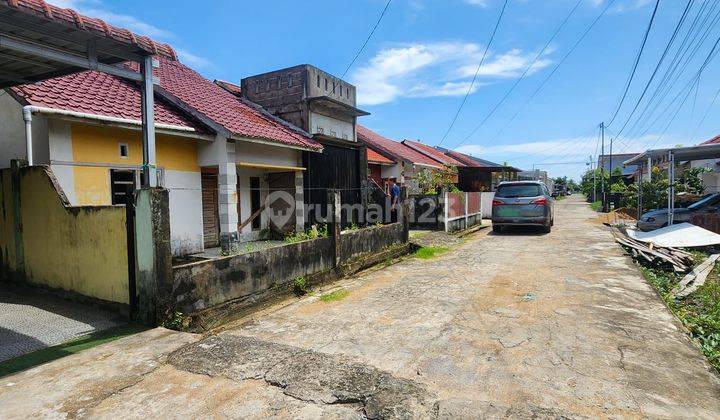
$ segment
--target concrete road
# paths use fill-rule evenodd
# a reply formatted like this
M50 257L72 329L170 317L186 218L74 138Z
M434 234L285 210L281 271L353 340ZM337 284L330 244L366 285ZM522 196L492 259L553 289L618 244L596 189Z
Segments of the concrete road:
M252 418L278 417L385 418L481 418L485 417L544 418L720 418L720 381L651 288L614 243L607 229L592 220L595 215L576 196L558 203L555 229L549 235L523 230L501 235L478 233L454 251L432 260L410 259L342 283L350 294L340 301L322 302L317 295L259 315L254 319L180 348L133 379L124 379L124 387L105 387L100 395L70 387L45 401L36 387L43 372L30 372L0 381L0 406L14 415L85 414L94 417L123 418L222 416ZM92 365L79 354L75 364ZM29 405L26 395L31 395L39 401Z

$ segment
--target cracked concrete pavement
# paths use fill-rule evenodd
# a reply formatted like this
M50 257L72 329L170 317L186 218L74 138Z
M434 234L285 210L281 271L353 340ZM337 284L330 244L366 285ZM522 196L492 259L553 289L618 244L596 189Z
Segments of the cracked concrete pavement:
M432 260L411 259L340 282L350 295L340 301L322 302L317 294L260 314L206 337L154 329L147 338L131 337L0 380L0 418L84 416L115 418L195 417L390 418L498 418L720 418L720 380L649 285L578 196L557 203L556 227L550 235L523 230L497 235L483 230L452 251ZM142 341L154 350L139 351ZM139 359L126 351L144 354Z

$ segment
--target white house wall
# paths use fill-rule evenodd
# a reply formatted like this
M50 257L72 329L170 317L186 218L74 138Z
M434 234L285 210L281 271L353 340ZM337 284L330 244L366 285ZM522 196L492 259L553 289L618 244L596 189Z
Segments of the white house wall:
M15 99L5 92L0 91L0 168L9 168L11 160L16 159L26 159L25 133L24 123L22 115L22 107Z
M52 164L52 162L73 162L73 155L71 129L71 124L67 121L52 119L48 124L49 159L51 162L51 168L58 181L61 188L72 205L77 205L77 199L75 194L74 181L74 173L73 166L64 164Z
M310 132L313 134L319 133L328 135L334 137L351 141L356 141L354 133L355 133L354 126L352 123L343 121L314 112L310 112Z
M174 255L185 255L203 251L203 231L202 208L201 176L200 172L193 172L166 170L164 174L164 187L169 190L169 204L171 239L171 248Z
M280 147L242 141L238 141L235 145L235 156L236 162L251 163L278 166L289 166L293 167L298 166L300 155L299 150L284 147Z

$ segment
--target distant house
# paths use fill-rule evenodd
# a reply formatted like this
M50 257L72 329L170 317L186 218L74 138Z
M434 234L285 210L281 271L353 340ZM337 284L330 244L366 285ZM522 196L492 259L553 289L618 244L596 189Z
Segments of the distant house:
M414 193L419 191L416 179L416 174L423 169L438 170L443 170L444 166L442 163L435 160L400 142L385 137L359 124L357 128L358 141L362 142L370 150L394 162L392 165L383 165L380 169L380 176L384 183L391 178L399 183L405 185L410 193Z
M464 191L495 191L498 184L503 181L512 181L517 179L517 175L520 169L507 165L497 163L455 151L449 150L444 150L445 154L462 163L462 166L458 168L459 172L459 188Z
M622 153L624 154L602 155L598 156L597 168L602 168L606 171L611 173L616 169L621 169L623 177L629 178L634 176L638 169L638 165L631 165L625 166L624 162L633 158L639 155L639 153Z

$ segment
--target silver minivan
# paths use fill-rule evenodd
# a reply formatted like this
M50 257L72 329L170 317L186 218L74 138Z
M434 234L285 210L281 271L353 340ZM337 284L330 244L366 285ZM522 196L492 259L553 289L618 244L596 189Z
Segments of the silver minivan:
M545 232L550 232L554 222L554 201L545 183L534 181L517 181L515 182L502 182L497 188L492 204L492 223L494 232L501 232L505 226L541 226Z

